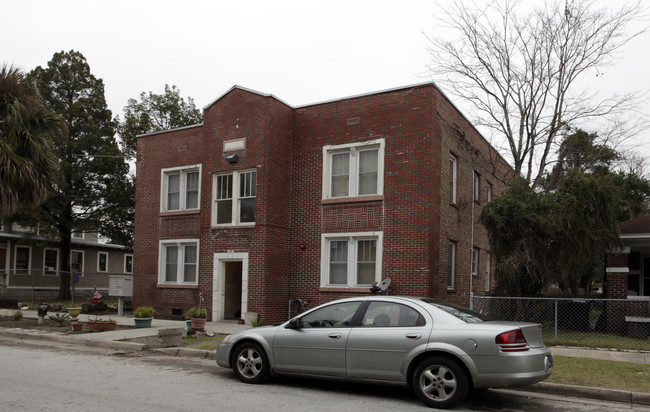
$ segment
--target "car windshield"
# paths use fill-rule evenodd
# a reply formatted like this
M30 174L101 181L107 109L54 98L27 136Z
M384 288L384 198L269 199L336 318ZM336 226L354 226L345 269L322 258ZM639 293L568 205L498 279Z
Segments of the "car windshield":
M444 311L461 320L467 323L478 323L491 320L490 318L477 312L476 312L464 307L433 299L422 299L422 301Z

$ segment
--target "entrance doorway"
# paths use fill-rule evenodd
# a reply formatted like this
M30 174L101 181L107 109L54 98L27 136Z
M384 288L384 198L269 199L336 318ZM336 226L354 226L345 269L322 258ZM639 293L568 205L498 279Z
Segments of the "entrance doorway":
M214 321L242 319L247 310L248 261L248 253L214 253L213 291L213 306L212 318Z
M225 271L224 275L225 279L224 298L224 319L241 319L241 306L242 284L242 261L224 261Z

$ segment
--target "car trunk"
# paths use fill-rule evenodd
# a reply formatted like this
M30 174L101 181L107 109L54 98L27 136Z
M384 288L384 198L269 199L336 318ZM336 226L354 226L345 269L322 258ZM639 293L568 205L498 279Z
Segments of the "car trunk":
M542 334L542 326L538 324L522 324L521 329L528 344L532 348L538 348L544 346Z

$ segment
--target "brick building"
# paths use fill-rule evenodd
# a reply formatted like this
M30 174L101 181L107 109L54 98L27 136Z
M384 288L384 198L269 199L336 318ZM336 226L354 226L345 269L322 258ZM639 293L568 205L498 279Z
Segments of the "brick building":
M338 298L369 293L370 284L390 276L390 294L432 296L467 305L470 293L483 294L493 285L494 264L484 230L477 221L483 205L503 191L512 170L433 83L427 83L293 108L275 97L236 86L205 108L203 124L139 136L137 147L137 172L134 258L134 305L154 305L161 316L176 317L199 302L199 293L203 293L211 319L240 319L245 312L257 312L267 323L286 319L290 299L308 299L312 306Z

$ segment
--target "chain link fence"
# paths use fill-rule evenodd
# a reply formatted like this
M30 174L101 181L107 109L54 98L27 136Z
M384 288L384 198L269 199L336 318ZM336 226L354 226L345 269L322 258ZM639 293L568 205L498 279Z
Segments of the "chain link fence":
M634 349L639 350L650 350L650 300L641 298L635 299L593 299L571 298L532 298L473 296L473 309L494 319L538 323L543 324L544 342L549 345Z

